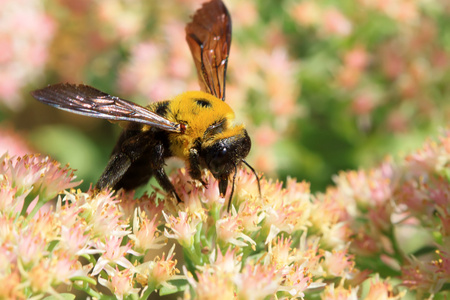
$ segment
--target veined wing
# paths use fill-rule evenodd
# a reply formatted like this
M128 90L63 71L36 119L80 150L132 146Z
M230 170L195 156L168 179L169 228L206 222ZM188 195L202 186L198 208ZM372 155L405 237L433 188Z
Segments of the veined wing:
M221 0L211 0L203 5L195 14L192 21L186 27L186 39L190 48L196 66L200 84L202 90L211 94L220 99L225 100L225 81L227 65L231 42L231 18L227 9Z
M141 106L131 102L108 94L87 85L62 83L53 85L31 92L31 95L39 101L62 110L86 116L118 121L125 121L146 124L163 130L180 133L182 130L180 125L172 122Z

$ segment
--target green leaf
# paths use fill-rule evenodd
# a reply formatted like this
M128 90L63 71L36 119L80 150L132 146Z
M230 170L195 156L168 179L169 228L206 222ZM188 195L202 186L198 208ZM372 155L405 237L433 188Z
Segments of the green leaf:
M176 280L170 281L170 286L164 286L160 289L159 294L160 295L162 296L176 293L184 291L188 286L187 280L183 279L180 279Z

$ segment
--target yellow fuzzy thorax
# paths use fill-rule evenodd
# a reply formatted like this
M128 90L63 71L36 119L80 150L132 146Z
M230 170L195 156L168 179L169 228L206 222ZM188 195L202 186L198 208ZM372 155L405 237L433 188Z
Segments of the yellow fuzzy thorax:
M189 154L189 150L197 139L202 139L206 130L213 124L225 119L224 129L220 136L231 136L242 130L242 126L233 127L232 123L235 117L235 114L228 104L212 95L201 91L188 91L177 96L170 102L168 111L166 118L173 122L186 125L186 130L184 134L170 134L171 150L174 155L186 160ZM204 105L199 105L199 100L202 104L204 101Z

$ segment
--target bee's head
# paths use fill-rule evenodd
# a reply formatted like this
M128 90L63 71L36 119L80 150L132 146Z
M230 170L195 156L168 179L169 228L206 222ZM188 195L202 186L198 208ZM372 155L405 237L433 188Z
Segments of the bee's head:
M224 196L226 192L228 184L229 176L232 172L236 170L238 164L243 161L248 154L251 148L251 140L243 126L238 126L219 134L210 140L204 143L202 150L202 156L204 159L207 167L213 175L219 182L219 191L222 196Z

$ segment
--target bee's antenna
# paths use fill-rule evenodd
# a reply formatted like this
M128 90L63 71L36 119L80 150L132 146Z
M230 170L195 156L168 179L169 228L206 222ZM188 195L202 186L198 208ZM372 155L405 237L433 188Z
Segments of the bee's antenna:
M229 199L227 208L227 212L231 211L230 210L231 205L232 197L234 193L235 185L235 181L237 174L237 163L235 166L235 171L233 177L232 187Z
M250 165L244 160L241 161L252 171L256 178L257 179L258 189L260 197L261 197L261 192L260 179L257 174L253 167Z

